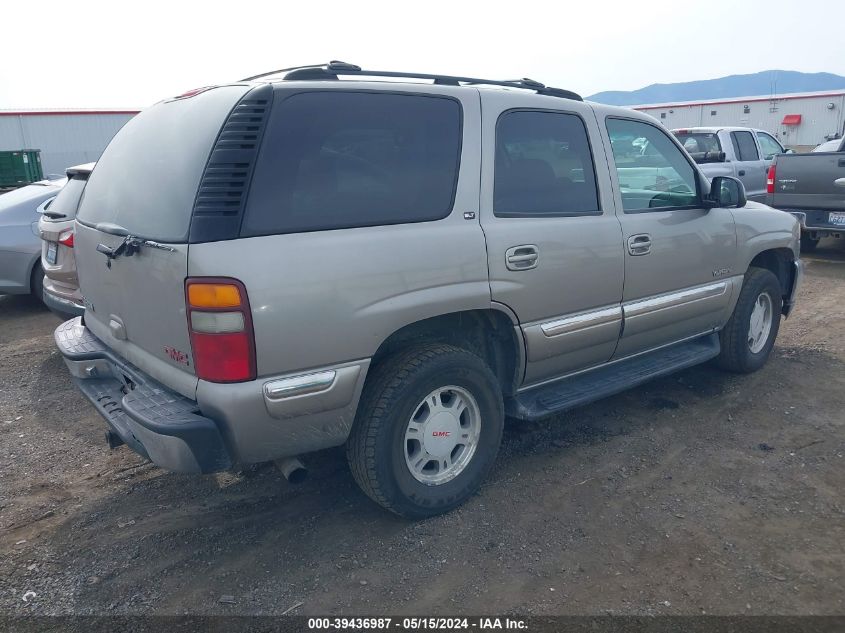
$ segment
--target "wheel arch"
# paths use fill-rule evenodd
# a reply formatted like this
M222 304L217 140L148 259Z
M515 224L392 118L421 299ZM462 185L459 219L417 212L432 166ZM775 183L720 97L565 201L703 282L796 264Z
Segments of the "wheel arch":
M525 347L515 315L504 306L493 304L491 308L459 311L427 318L405 325L394 332L383 341L372 358L372 365L376 364L409 344L424 343L440 343L452 345L478 355L485 361L499 380L504 395L512 395L518 387L524 372Z
M791 248L779 247L764 250L756 254L749 263L748 267L754 267L768 270L776 276L780 284L784 310L787 311L787 303L792 294L793 287L796 281L795 263L795 257Z

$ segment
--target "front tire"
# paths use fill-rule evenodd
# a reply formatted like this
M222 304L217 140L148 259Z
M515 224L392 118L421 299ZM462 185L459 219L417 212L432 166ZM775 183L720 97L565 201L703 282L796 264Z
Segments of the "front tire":
M747 272L733 314L720 334L721 349L717 362L722 369L738 373L751 373L761 368L768 359L778 332L782 310L782 292L778 278L769 270L752 267Z
M347 458L354 478L363 491L373 500L392 512L408 518L423 518L447 512L459 505L478 490L495 462L503 432L504 414L501 389L495 376L480 358L462 349L443 344L429 344L409 348L387 359L374 368L367 380L350 437L347 442Z

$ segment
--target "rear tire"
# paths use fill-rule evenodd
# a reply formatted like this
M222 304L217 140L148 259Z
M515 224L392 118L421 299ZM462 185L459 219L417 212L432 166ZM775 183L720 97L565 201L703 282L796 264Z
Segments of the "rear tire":
M30 287L32 295L38 299L38 301L44 304L44 288L43 290L44 273L40 261L34 265L31 275Z
M501 389L495 375L480 358L462 349L441 344L415 346L390 357L372 369L368 377L347 446L347 458L354 478L363 491L378 504L399 515L410 518L424 518L447 512L459 505L478 490L494 464L502 438L504 415Z
M801 252L813 252L817 247L820 241L820 238L813 238L809 233L802 232L800 240L800 248Z
M769 270L751 267L746 274L734 312L726 325L720 333L721 352L717 358L717 363L722 369L738 373L751 373L761 368L766 362L770 354L779 329L782 310L782 291L778 278Z

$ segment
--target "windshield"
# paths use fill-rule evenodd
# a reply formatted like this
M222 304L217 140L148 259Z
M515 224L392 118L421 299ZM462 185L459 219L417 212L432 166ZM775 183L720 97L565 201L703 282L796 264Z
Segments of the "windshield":
M87 181L88 174L73 177L60 191L47 210L53 217L45 216L47 220L64 221L75 218L78 205ZM65 217L55 217L59 215Z
M198 186L212 147L227 116L241 96L249 89L245 86L228 86L209 90L193 97L159 103L142 112L126 123L107 147L90 177L79 208L78 221L93 227L100 223L117 225L135 236L166 242L185 242Z

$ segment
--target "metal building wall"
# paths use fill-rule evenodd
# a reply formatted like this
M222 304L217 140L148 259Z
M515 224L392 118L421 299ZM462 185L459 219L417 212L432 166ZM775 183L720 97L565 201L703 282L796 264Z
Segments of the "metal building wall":
M65 113L22 113L0 112L0 150L40 149L44 174L63 174L66 167L97 160L113 136L134 114L130 112Z
M842 135L845 127L845 94L795 98L783 98L760 101L756 100L729 102L723 102L654 106L633 106L633 108L651 115L670 129L698 126L746 126L765 130L776 136L785 146L802 149L812 147L824 141L826 136L837 134ZM801 122L798 126L783 125L782 121L787 114L801 114Z

